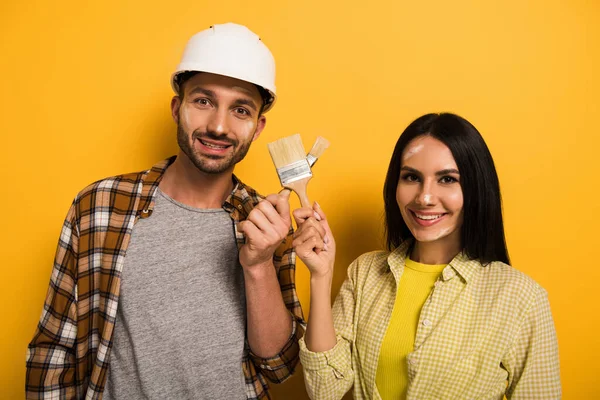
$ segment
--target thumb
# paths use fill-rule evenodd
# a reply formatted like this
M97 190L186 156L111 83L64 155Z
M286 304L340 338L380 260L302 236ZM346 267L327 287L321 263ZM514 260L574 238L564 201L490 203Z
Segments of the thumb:
M317 213L320 218L321 221L325 221L326 220L326 216L324 212L321 207L317 201L314 201L313 206L313 210Z

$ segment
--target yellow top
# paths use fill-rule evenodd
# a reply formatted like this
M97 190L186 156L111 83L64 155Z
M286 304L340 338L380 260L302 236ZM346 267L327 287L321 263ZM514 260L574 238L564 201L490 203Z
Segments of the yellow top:
M406 257L404 271L399 282L392 313L388 327L380 350L376 376L376 385L382 400L392 399L397 400L406 398L406 391L408 384L408 376L407 355L413 351L416 332L421 310L446 264L440 265L429 265L415 262Z

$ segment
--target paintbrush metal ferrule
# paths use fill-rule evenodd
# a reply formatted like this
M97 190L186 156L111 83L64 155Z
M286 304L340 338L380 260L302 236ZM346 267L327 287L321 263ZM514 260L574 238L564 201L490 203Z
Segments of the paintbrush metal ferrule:
M313 176L312 174L309 163L306 159L302 159L293 163L280 168L277 168L277 172L281 183L284 187L288 184L296 181L302 179Z
M310 167L311 167L315 164L318 159L318 158L312 155L313 154L308 154L306 158L307 161Z

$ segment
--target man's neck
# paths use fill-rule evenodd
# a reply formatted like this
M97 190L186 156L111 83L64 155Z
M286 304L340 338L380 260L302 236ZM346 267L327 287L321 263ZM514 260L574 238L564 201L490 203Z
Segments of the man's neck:
M179 202L194 208L208 209L221 208L223 203L227 198L233 189L233 169L217 174L208 174L201 171L192 163L186 155L181 152L177 158L167 169L159 185L160 190L170 197Z

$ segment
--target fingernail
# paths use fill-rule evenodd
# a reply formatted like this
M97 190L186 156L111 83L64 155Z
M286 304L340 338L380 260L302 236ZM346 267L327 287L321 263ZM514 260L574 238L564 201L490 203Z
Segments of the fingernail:
M329 239L328 235L325 235L323 239L324 243L327 243L325 244L329 243Z
M319 208L321 208L318 202L316 201L314 201L315 205Z
M323 248L324 251L328 251L328 247L326 243L324 243Z
M319 214L318 214L315 210L314 215L317 220L317 221L321 221L321 218Z

